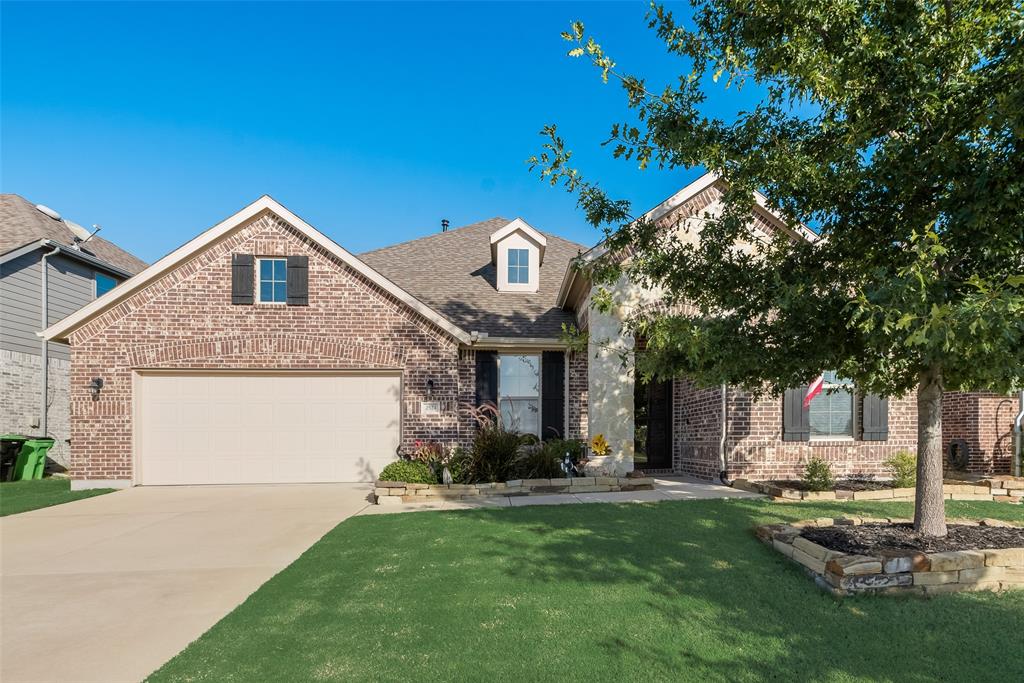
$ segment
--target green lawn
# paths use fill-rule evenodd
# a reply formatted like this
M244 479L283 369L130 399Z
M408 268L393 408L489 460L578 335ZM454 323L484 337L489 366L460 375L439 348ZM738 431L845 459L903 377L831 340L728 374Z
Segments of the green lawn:
M38 480L0 483L0 516L4 516L52 506L112 492L115 489L94 489L78 491L70 491L70 480L49 478Z
M840 602L821 592L799 568L756 540L751 529L761 523L847 513L909 517L910 503L785 505L750 499L622 505L594 504L358 517L343 523L152 676L153 681L462 680L498 681L549 680L849 681L1024 680L1024 594L960 594L930 598L857 597ZM947 505L950 516L996 517L1024 523L1024 507L1001 504L952 502Z

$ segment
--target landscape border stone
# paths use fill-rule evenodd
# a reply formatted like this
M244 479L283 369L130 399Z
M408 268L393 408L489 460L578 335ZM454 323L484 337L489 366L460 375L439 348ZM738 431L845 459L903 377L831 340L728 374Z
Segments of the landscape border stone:
M647 477L578 477L572 478L512 480L505 482L487 482L476 484L418 484L388 481L376 481L374 491L375 503L391 505L403 502L420 502L430 499L444 499L449 500L472 499L489 496L532 496L583 493L654 490L654 479Z
M750 492L764 494L779 502L825 501L840 500L869 501L913 501L915 497L915 488L892 488L858 491L838 489L830 491L809 491L784 487L768 482L758 482L740 478L733 481L733 487ZM946 480L943 485L943 497L948 500L979 501L991 501L1021 504L1024 499L1024 477L1014 477L1007 475L999 475L976 481Z
M910 520L890 518L839 517L807 520L786 524L770 524L757 527L755 533L759 540L802 566L819 587L838 597L854 594L895 594L927 596L943 593L986 590L991 591L1024 590L1024 548L969 550L927 553L916 551L881 550L872 554L856 554L829 550L800 535L803 528L876 523L904 523ZM951 520L951 524L994 526L994 520ZM998 526L1018 526L1001 521Z

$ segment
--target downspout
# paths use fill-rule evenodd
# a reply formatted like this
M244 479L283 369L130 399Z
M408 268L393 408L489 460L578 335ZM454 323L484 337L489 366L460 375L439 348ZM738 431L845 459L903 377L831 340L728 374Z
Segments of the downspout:
M724 383L721 386L721 430L719 446L719 464L720 468L719 479L721 483L727 486L732 486L732 481L727 478L726 446L727 434L727 413L728 401L727 397L728 385Z
M1021 477L1022 461L1024 458L1024 390L1019 391L1019 411L1014 420L1014 447L1012 472L1014 476Z
M41 405L40 422L41 436L48 437L48 340L42 337L41 344ZM46 330L49 325L48 312L48 258L58 253L62 248L58 244L51 251L44 253L41 259L41 329Z

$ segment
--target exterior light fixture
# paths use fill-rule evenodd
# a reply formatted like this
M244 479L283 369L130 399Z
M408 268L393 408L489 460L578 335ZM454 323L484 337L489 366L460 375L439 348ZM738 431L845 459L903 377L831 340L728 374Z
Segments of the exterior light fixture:
M91 380L88 386L90 392L94 401L98 400L100 392L104 384L104 380L101 378L95 378Z
M428 379L426 383L426 393L428 397L432 397L433 395L434 383L434 379Z

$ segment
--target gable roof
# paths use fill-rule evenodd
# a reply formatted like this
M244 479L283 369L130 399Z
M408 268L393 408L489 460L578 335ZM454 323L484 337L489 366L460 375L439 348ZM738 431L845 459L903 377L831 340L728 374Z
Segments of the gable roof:
M49 217L24 198L15 194L1 194L0 199L0 257L26 246L44 241L48 241L70 248L74 248L76 234L66 221ZM77 249L93 262L98 261L112 266L114 270L132 275L146 268L145 262L96 234ZM73 256L73 251L64 250L65 254Z
M717 172L708 171L651 209L644 213L643 218L650 222L654 222L674 211L721 180L725 182ZM766 197L760 191L754 191L754 198L758 207L770 223L794 236L814 241L819 237L804 224L800 223L794 229L790 228L785 218L770 206ZM571 265L564 273L557 297L557 305L564 306L569 303L570 294L576 284L578 268ZM603 240L583 253L579 265L585 265L596 260L606 253L605 241Z
M237 229L266 211L272 212L344 263L463 343L470 343L470 335L465 331L372 268L297 216L267 194L263 196L230 217L210 228L101 297L42 332L41 336L49 340L63 341L75 330L180 264L209 245Z
M506 219L498 217L361 254L360 258L463 329L486 334L491 337L556 338L560 336L563 324L573 324L574 316L556 305L559 286L571 259L578 255L584 246L549 234L540 233L546 240L545 260L539 271L540 279L537 292L498 292L497 287L497 267L492 261L490 237L511 223Z

